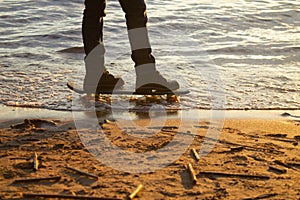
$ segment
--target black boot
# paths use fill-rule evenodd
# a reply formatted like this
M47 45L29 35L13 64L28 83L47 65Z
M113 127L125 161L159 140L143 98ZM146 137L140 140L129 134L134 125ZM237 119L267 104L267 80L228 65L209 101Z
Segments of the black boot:
M179 89L179 85L177 81L173 80L168 80L161 75L155 68L155 64L153 63L149 63L147 64L141 65L136 67L136 92L139 93L151 93L152 91L161 92L172 92L178 89Z
M104 65L104 59L105 49L103 45L104 44L100 44L94 48L86 57L85 59L85 63L86 73L84 81L83 86L84 91L89 94L99 94L103 92L110 92L114 90L115 89L119 89L120 87L124 85L124 81L120 78L119 77L115 77L107 71Z

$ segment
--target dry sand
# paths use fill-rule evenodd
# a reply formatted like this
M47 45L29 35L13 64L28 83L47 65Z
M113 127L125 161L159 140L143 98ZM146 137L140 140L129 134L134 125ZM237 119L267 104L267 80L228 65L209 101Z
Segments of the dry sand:
M197 126L197 134L188 150L177 160L168 166L157 171L143 174L134 174L118 171L102 164L90 154L82 143L75 128L73 121L49 119L45 121L35 121L25 120L25 124L15 120L2 122L0 132L0 199L26 199L22 196L28 193L85 196L126 199L141 183L144 187L135 199L288 199L300 199L300 149L298 143L300 139L300 122L296 120L246 119L227 119L222 130L222 134L211 152L205 157L197 161L190 151L193 148L199 150L210 125L210 121L202 120ZM128 151L141 153L161 148L173 139L177 128L167 127L149 138L135 138L120 130L115 122L108 122L103 124L104 134L116 145ZM61 179L38 181L14 182L19 179L38 177L54 177L59 175ZM194 184L190 173L186 167L188 163L192 164L198 182ZM76 172L66 168L67 165L98 176L97 178ZM36 172L33 168L33 155L35 151L38 156L39 168ZM178 126L180 122L178 119L168 119L167 126ZM142 124L148 124L147 119L136 122ZM27 199L34 199L32 196ZM133 128L131 132L136 132ZM121 156L120 159L126 159Z

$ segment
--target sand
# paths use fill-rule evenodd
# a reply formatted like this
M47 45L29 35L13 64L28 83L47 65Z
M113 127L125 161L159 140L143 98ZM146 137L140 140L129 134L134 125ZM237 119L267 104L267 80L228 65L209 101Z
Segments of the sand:
M201 120L196 127L196 135L192 143L180 157L168 166L153 172L135 174L117 170L102 163L93 156L82 143L75 127L73 120L50 119L40 120L2 120L0 132L0 199L35 199L31 197L25 198L26 194L40 194L71 195L78 198L83 196L87 198L96 199L96 197L126 199L141 183L143 187L135 198L140 199L300 199L300 150L299 146L300 134L300 123L298 119L226 119L220 137L209 154L198 161L191 152L193 148L198 151L203 143L208 129L212 123L207 120ZM129 134L139 132L128 127L128 131L120 130L115 121L102 121L103 133L117 146L127 151L132 152L144 153L151 150L156 150L163 147L175 137L177 131L176 127L180 125L180 119L169 119L165 128L148 138L136 138ZM37 177L57 177L53 180L16 182L16 180ZM33 156L36 151L39 164L38 170L33 170ZM194 183L190 172L187 168L188 163L192 164L197 182ZM147 125L150 121L147 119L140 119L136 123ZM80 173L70 169L66 166L78 169L89 174ZM120 155L118 161L126 161L126 156ZM190 132L186 133L186 137L190 137ZM94 145L101 143L94 140ZM112 151L111 156L116 156ZM82 132L89 130L78 130Z

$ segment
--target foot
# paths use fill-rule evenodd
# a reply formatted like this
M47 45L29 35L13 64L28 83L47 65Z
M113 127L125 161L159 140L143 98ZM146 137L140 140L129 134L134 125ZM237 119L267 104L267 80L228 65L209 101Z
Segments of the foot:
M141 73L137 74L136 87L136 92L139 93L150 93L154 91L157 92L171 92L176 90L179 89L179 85L177 81L173 80L168 80L162 76L159 72L155 70L149 73Z
M107 91L111 92L115 89L120 89L124 84L124 82L122 78L118 77L116 77L111 74L106 70L105 70L100 79L98 83L97 87L88 84L88 80L85 80L88 78L85 78L84 83L84 91L89 94L99 94L103 92L104 91L109 92Z

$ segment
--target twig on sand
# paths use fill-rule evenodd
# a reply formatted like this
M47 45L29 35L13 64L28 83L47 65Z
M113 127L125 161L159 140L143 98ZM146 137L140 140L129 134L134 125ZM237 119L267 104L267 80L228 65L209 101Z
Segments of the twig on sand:
M285 169L279 168L276 166L270 165L269 168L269 170L274 172L282 174L287 172L287 170Z
M57 181L61 179L61 176L54 176L52 177L46 177L34 178L30 178L18 179L14 180L13 184L14 183L27 182L43 181L49 181L53 180Z
M36 152L34 152L33 159L33 168L36 172L38 170L39 164L38 157Z
M196 184L197 182L197 178L195 172L191 163L188 163L187 168L193 181L193 184Z
M84 175L98 179L98 176L97 175L86 172L83 171L72 167L67 165L66 168L74 171Z
M160 129L158 130L167 129L178 129L178 127L176 126L151 126L153 127L148 127L148 129Z
M136 189L134 192L129 195L129 199L134 199L136 195L140 192L143 187L143 186L141 183Z
M268 193L270 194L265 194L254 197L247 198L243 198L240 200L255 200L264 199L276 196L279 194L275 193Z
M200 159L200 157L197 151L193 148L192 147L191 151L196 160L199 161Z
M291 165L287 163L285 163L279 160L274 160L273 162L278 165L280 165L287 168L296 170L300 170L297 168L293 165Z
M101 200L121 200L117 198L106 198L102 197L88 196L77 196L69 195L53 194L44 194L38 193L40 194L30 193L25 193L24 192L23 197L28 198L50 198L67 199L84 199Z
M269 176L257 175L241 174L235 174L220 172L201 172L197 175L202 176L213 176L228 177L232 177L230 178L234 177L241 178L252 179L256 179L267 180L271 178Z
M287 168L293 168L291 167L285 163L279 160L274 160L273 162L278 165L280 165Z
M288 161L286 162L287 164L288 165L292 167L300 167L300 162L293 162Z
M245 148L245 149L252 150L267 152L276 152L281 154L285 153L283 152L278 150L272 149L267 148L257 147L246 145L235 143L223 140L218 141L223 144L233 145Z
M230 149L230 152L239 152L243 150L245 148L242 146L237 146L239 147L234 147Z

